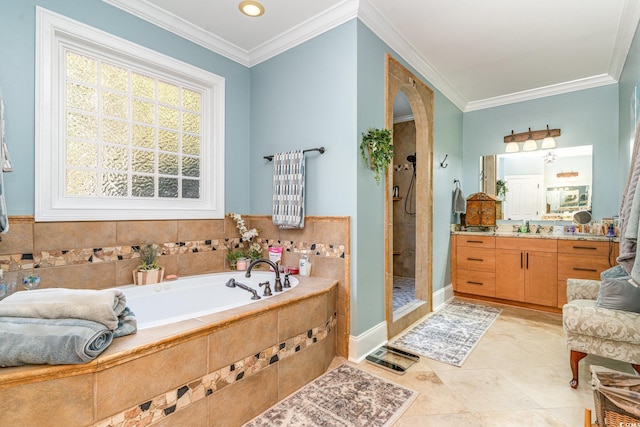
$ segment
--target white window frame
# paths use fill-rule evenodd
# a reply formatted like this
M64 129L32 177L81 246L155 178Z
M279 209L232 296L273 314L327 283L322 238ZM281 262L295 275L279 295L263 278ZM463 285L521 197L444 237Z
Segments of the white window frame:
M224 217L224 141L225 82L224 78L204 70L39 7L36 7L36 68L35 99L36 103L35 156L35 221L141 220L146 219L219 219ZM93 52L98 56L140 70L147 70L152 76L180 82L203 94L202 98L200 192L200 199L139 199L80 197L65 197L65 165L64 92L64 51L69 48L82 52Z

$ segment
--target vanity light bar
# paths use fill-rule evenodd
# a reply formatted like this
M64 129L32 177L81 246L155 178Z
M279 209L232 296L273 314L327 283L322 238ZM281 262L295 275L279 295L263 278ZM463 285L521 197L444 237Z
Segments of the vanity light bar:
M549 136L556 137L561 135L561 129L548 129L548 126L547 129L531 131L527 131L516 134L512 131L510 135L504 136L504 143L508 144L513 142L517 143L526 141L529 139L537 140L541 140Z

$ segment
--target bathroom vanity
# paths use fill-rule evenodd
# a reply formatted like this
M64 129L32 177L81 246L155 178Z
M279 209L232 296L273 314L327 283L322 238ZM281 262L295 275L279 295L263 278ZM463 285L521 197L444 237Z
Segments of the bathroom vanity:
M499 233L489 232L452 232L452 282L456 295L477 297L556 312L566 303L566 279L577 278L599 280L601 272L615 265L619 249L617 239L610 239L603 236Z

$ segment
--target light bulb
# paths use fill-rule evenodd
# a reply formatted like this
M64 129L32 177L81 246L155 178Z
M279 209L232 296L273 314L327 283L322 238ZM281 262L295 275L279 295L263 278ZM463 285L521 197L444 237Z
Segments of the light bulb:
M523 145L523 151L533 151L537 149L538 148L537 145L536 141L532 139L528 139Z
M506 153L510 153L519 152L519 147L518 143L514 142L510 142L508 143L507 144L505 150Z

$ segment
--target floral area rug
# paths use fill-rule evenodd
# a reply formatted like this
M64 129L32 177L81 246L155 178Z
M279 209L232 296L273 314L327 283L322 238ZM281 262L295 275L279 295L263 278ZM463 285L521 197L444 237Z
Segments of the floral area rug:
M397 347L436 360L455 366L461 366L484 334L497 318L502 310L497 308L474 304L461 301L454 300L445 304L443 308L430 314L422 321L408 331L391 341L388 345L392 347Z
M418 393L394 383L377 377L347 364L343 364L323 375L269 409L246 424L245 427L285 426L290 427L314 426L333 427L391 426L416 398Z

